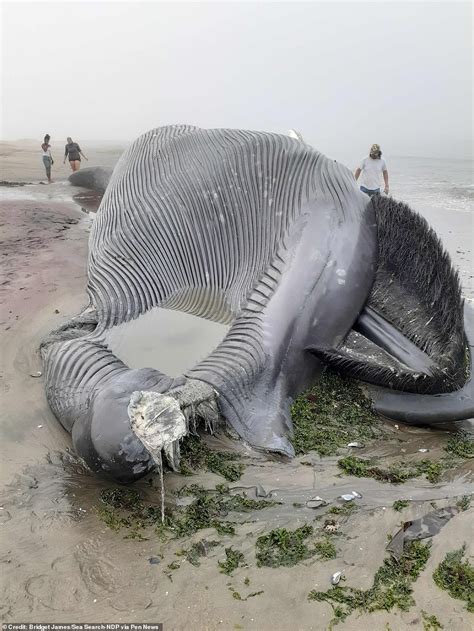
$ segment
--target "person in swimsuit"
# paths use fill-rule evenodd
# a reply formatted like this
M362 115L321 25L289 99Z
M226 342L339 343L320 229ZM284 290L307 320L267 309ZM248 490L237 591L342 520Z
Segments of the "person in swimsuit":
M41 146L43 152L42 157L48 181L48 183L52 183L51 174L51 168L54 163L51 152L51 146L49 143L50 139L50 135L45 135L44 140Z
M361 174L360 190L370 197L380 193L380 176L383 175L384 183L385 184L384 191L387 196L389 192L389 185L388 172L385 160L382 157L382 152L378 144L373 144L370 150L369 156L363 159L360 165L355 172L356 182Z
M63 164L68 157L72 171L74 172L79 170L81 162L81 154L87 161L88 159L83 153L78 144L74 142L71 137L67 137L67 143L65 147L65 152Z

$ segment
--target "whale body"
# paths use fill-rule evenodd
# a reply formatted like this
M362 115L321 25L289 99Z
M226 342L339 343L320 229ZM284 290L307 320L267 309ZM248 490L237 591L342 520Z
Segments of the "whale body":
M472 385L466 378L469 360L459 279L436 236L423 219L406 206L381 197L370 199L359 191L351 171L295 137L269 133L228 129L209 130L183 125L154 129L137 139L122 156L111 175L84 169L80 185L106 189L91 232L88 271L89 308L42 343L48 402L60 422L72 434L74 446L91 468L127 482L141 476L155 465L148 448L132 429L130 401L136 392L169 393L177 398L189 417L199 417L212 424L220 415L248 444L292 456L290 407L296 396L316 381L326 365L379 387L378 404L383 406L383 393L403 395L399 407L416 407L425 396L442 395L456 418L468 418L472 411ZM152 368L130 369L107 348L107 331L154 308L174 309L230 325L227 335L212 353L183 375L174 379ZM405 396L422 397L407 404Z

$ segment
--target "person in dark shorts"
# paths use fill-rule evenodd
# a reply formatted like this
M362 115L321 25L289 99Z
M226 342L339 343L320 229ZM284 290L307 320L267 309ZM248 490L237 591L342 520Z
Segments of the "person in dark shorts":
M67 143L65 147L65 152L64 159L63 163L65 163L67 157L68 158L72 171L74 172L79 170L81 162L81 156L88 160L88 159L83 153L79 145L73 141L71 137L67 137Z
M49 143L50 139L50 135L46 134L44 138L44 142L42 143L41 148L43 153L42 158L46 173L47 179L48 179L48 183L52 183L51 174L51 168L54 163L51 152L51 146Z

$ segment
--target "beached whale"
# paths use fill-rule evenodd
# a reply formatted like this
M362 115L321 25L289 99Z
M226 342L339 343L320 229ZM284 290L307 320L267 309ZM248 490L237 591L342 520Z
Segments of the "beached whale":
M88 273L89 308L42 343L47 397L54 414L71 434L75 448L93 470L107 472L123 482L138 478L155 465L156 451L165 450L172 465L178 457L179 439L197 417L213 426L220 414L244 440L260 448L292 456L290 405L296 396L313 383L326 365L379 387L377 405L381 412L392 393L400 397L391 414L422 423L473 417L472 382L468 378L470 355L465 333L460 283L447 255L427 222L404 205L384 197L369 198L360 192L350 171L298 139L270 133L226 129L208 130L181 125L153 129L136 140L120 159L107 184L107 176L87 168L70 176L75 185L106 188L91 234ZM211 354L180 378L171 378L152 368L130 369L113 355L106 342L107 332L114 326L133 319L155 307L178 310L231 325L226 337ZM434 396L443 398L441 413L433 412Z

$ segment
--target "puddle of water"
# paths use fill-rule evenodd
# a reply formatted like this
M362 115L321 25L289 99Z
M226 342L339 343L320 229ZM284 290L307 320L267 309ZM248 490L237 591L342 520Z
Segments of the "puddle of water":
M267 499L278 500L279 504L264 511L252 511L231 517L240 523L253 521L266 531L289 524L294 525L296 519L308 524L317 516L326 513L328 507L310 508L305 504L316 496L320 496L333 507L342 506L341 494L351 494L355 489L362 497L355 501L356 508L364 514L363 521L371 521L374 510L388 510L395 500L408 499L413 503L412 508L420 516L432 509L427 504L433 501L445 501L453 507L460 496L473 494L474 488L474 473L471 461L461 461L455 468L444 471L440 483L433 484L423 476L411 479L402 484L385 483L369 478L356 478L342 474L337 462L342 456L353 455L367 459L376 457L381 467L388 468L391 464L405 460L415 462L425 458L439 463L446 454L445 447L450 434L433 430L400 425L399 429L387 427L387 437L355 452L348 449L340 449L338 455L321 458L315 451L290 459L273 454L263 453L222 433L211 436L204 434L200 438L213 450L238 454L245 467L242 478L228 485L232 493L244 494L253 499L261 499L257 492L257 487L268 494ZM208 472L199 472L193 476L193 482L211 489L223 479ZM186 483L181 475L169 471L165 479L166 490L170 495ZM351 540L361 534L351 526L349 530ZM418 453L419 448L429 448L429 453Z
M2 202L17 201L35 201L40 203L55 202L71 202L71 186L68 181L58 181L51 184L41 183L27 183L22 186L2 186L0 192L0 199Z
M93 191L86 191L73 195L73 199L76 204L80 207L83 212L90 213L96 213L100 205L102 198L103 194Z
M67 181L58 181L51 184L41 183L31 183L7 185L0 186L0 201L5 202L19 202L23 201L43 203L54 202L63 202L70 203L71 199L76 203L83 212L90 213L94 213L98 210L102 197L102 193L74 187Z
M107 332L106 341L110 350L130 368L139 368L148 367L157 369L173 377L181 375L209 355L224 338L228 330L228 326L179 311L160 308L154 308L136 319L114 327Z

